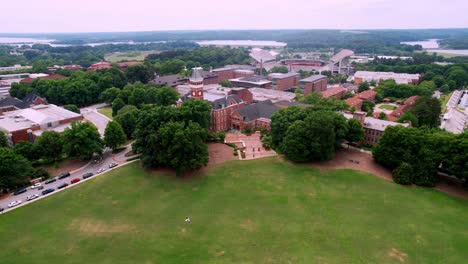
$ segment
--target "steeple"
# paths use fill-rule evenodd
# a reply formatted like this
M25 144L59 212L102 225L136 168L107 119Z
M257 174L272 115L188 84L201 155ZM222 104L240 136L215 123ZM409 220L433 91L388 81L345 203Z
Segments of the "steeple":
M203 90L203 86L204 88L202 73L201 74L202 69L201 67L197 67L192 69L192 75L189 79L190 91L191 98L195 99L202 100L204 99Z

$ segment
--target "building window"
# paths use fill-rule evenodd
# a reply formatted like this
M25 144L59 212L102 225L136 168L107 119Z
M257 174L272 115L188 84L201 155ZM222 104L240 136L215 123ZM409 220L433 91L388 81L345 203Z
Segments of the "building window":
M49 128L52 127L52 123L50 122L48 123L47 124L47 125Z

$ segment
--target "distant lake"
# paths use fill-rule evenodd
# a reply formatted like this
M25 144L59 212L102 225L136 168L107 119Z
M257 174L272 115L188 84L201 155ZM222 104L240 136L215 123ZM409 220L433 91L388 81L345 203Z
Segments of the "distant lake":
M439 46L438 39L429 39L427 40L419 41L405 42L401 42L401 44L412 45L420 45L424 48L422 49L435 49L439 48Z
M16 38L4 37L0 37L0 44L16 45L29 44L48 44L54 41L55 40L50 39L46 39L26 38Z
M259 47L284 47L288 44L287 43L274 41L268 41L248 40L212 40L208 41L201 41L195 42L198 44L202 46L207 46L211 45L218 46L247 46L254 47L252 46Z
M451 54L464 56L468 56L468 50L455 50L437 49L434 49L430 50L426 50L430 53L440 53Z

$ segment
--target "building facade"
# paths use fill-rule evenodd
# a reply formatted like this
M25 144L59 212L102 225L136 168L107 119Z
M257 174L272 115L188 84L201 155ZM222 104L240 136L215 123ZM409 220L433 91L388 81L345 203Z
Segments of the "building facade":
M297 73L288 73L284 74L280 73L273 73L268 75L268 81L269 79L272 83L272 89L281 91L285 91L296 87L299 85L299 81L300 75Z
M299 80L299 85L300 87L303 91L305 97L313 92L321 92L326 91L328 82L328 78L326 76L322 75L313 75L309 77L304 79Z

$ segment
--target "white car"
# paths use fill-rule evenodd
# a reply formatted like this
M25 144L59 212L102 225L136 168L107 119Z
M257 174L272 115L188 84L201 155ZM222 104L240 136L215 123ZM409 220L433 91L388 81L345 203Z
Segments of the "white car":
M35 189L40 187L43 185L41 183L37 183L33 185L32 184L31 189Z
M101 173L107 170L105 169L107 168L100 168L97 172L97 173Z
M27 196L26 200L28 201L33 200L39 197L39 195L38 194L35 194Z
M11 208L21 204L23 202L20 200L16 200L18 201L14 201L8 204L8 207Z
M109 163L109 168L113 168L119 165L116 163L111 163L110 165Z

